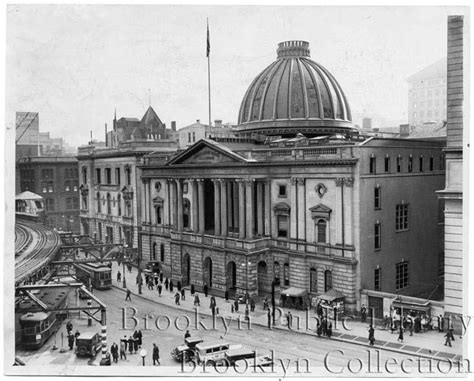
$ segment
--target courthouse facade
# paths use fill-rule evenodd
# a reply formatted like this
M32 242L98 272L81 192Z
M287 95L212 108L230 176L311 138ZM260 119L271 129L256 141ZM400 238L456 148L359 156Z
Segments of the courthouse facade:
M443 142L366 137L352 127L350 107L340 85L326 69L310 59L308 42L290 41L279 44L276 60L256 77L242 100L237 128L241 137L232 142L202 139L164 164L161 154L144 155L140 170L143 189L141 221L143 259L159 263L167 276L200 289L206 284L214 294L234 293L265 294L270 292L272 281L283 290L291 288L308 292L312 297L333 289L342 293L348 310L360 309L362 290L426 297L442 284L439 274L443 227L439 217L440 203L435 193L444 183Z

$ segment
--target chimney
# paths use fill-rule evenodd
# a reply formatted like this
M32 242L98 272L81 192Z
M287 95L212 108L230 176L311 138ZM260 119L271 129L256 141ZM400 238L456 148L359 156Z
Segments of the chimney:
M222 120L217 119L213 122L215 122L215 127L218 128L222 128Z
M175 132L176 130L176 121L171 121L171 130Z
M197 118L196 123L200 124L200 119L198 119Z

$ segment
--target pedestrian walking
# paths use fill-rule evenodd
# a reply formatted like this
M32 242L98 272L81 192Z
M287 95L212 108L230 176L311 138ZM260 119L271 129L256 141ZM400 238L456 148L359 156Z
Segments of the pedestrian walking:
M185 298L185 290L184 286L181 290L181 298L184 302Z
M327 333L327 337L330 338L331 338L332 334L332 324L330 321L328 324Z
M154 285L157 286L158 286L159 282L159 278L157 274L155 272L154 281Z
M122 340L121 338L121 343L125 344L124 345L124 349L125 351L127 350L128 340L126 335L125 334Z
M139 341L138 337L137 337L133 339L133 344L134 352L137 353L139 348Z
M178 291L181 291L182 287L182 285L180 281L177 282L177 287Z
M228 303L229 295L229 293L227 289L226 290L224 295L225 299L225 302Z
M322 332L322 323L321 319L318 319L317 324L317 328L316 332L319 338L321 336Z
M414 324L412 318L408 324L409 332L410 332L410 336L413 336Z
M121 361L122 359L126 360L127 359L126 354L126 341L122 340L121 339L120 348L120 357Z
M72 350L74 346L74 342L75 338L73 334L71 332L68 336L68 341L69 349Z
M131 300L131 292L128 288L126 291L126 296L125 301L129 300L130 302Z
M76 328L76 331L74 335L76 344L77 347L77 342L78 338L80 335L79 329L78 331Z
M175 303L176 305L180 305L180 293L178 292L176 292L175 297Z
M367 312L367 310L364 304L361 309L361 322L366 322Z
M172 292L173 292L174 285L172 280L170 280L169 283L169 291Z
M401 323L400 325L399 334L397 341L402 342L403 344L404 336L403 331L403 327Z
M119 269L117 272L117 282L121 282L121 273Z
M196 294L195 293L195 289L194 284L191 284L190 289L191 296L192 295Z
M162 283L159 283L157 287L158 292L159 296L160 297L161 297L162 289Z
M438 317L438 328L439 332L443 332L444 330L444 319L442 315L440 314Z
M132 354L133 354L134 346L134 340L132 336L130 334L128 341L128 345L129 353Z
M238 312L239 308L239 303L238 298L237 296L234 302L234 308L235 312Z
M159 276L160 279L160 283L163 283L163 273L161 270Z
M155 362L159 364L157 365L161 365L159 359L159 349L155 343L153 345L152 357L153 361L153 365L155 365Z
M292 330L292 319L293 319L292 315L290 311L288 311L287 316L287 321L288 329Z
M326 336L327 334L327 320L328 319L324 318L322 320L322 332L323 336Z
M169 281L168 278L166 278L164 284L165 284L165 288L168 292L169 285Z
M444 345L447 346L452 347L451 340L451 334L449 330L444 336L446 339Z
M142 346L142 341L143 335L140 329L137 333L138 343L139 346Z
M196 293L194 297L194 306L200 306L200 299L198 294Z
M206 298L208 295L208 285L206 284L205 283L203 289L205 296Z
M249 306L247 302L245 309L245 320L249 321L247 320L249 320Z
M113 362L117 363L118 361L118 357L119 353L118 345L114 342L112 346L111 347L111 352L113 360Z
M215 307L216 305L216 300L214 296L211 296L210 303L210 308Z
M373 346L375 341L374 330L373 326L371 324L369 328L368 332L369 330L369 335L368 339L371 346Z
M73 327L72 323L69 320L68 323L66 325L67 332L68 336L72 333Z
M264 310L268 309L269 305L267 297L265 297L263 303L263 308Z
M250 301L250 311L253 312L255 311L255 302L253 298L251 298Z

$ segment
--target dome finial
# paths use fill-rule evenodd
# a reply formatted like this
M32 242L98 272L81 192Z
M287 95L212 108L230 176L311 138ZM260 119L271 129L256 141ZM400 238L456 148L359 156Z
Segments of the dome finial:
M277 58L294 57L310 57L310 53L309 44L307 41L297 40L291 40L289 41L285 41L278 44L277 54Z

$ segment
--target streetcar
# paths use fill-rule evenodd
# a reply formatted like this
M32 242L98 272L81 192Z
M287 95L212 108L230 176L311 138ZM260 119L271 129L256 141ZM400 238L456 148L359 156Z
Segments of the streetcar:
M19 323L20 323L21 343L25 349L35 349L39 348L55 333L59 330L62 322L67 316L67 311L59 311L45 312L36 304L29 300L19 304L19 309L28 311L20 316ZM60 289L46 289L35 295L37 299L41 300L48 308L56 310L64 309L67 305L68 292Z
M75 264L76 270L76 277L83 283L87 286L96 289L101 290L110 289L112 285L111 268L109 265L101 263L81 263L79 264Z

